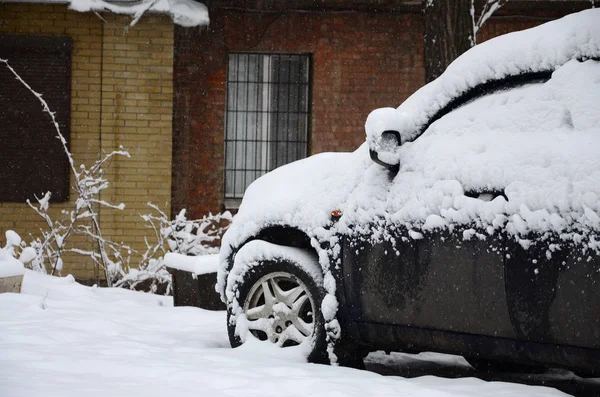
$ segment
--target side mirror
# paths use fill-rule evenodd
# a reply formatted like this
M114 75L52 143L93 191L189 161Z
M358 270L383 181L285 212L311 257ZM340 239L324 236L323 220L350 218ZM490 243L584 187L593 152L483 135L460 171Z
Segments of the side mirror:
M386 152L393 153L401 144L401 136L399 132L394 130L387 130L382 132L379 144L379 151L384 153ZM373 161L377 164L382 166L394 173L398 172L400 167L400 163L389 163L384 161L380 159L378 151L370 149L370 156Z
M373 110L369 115L365 123L365 129L367 141L370 151L370 156L373 161L394 173L398 172L400 168L400 147L408 138L407 132L414 130L412 120L408 115L400 112L396 109L392 108L382 108Z

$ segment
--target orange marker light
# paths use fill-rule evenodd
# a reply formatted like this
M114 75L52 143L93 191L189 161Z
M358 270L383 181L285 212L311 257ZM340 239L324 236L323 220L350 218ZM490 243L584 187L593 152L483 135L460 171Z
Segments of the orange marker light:
M338 218L342 216L342 211L338 209L334 210L333 210L331 214L332 214L332 217Z

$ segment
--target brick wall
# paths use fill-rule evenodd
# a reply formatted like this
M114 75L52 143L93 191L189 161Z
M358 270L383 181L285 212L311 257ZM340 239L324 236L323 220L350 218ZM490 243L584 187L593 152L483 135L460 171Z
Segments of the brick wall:
M211 9L211 25L204 29L175 28L175 47L174 158L173 209L188 208L194 216L198 216L209 211L217 211L223 208L224 125L225 111L227 56L232 52L312 53L312 102L309 152L313 154L325 151L353 151L364 141L364 121L372 109L384 106L397 106L409 95L423 84L422 33L422 21L419 14L392 12L385 13L367 12L312 12L262 13Z
M129 150L132 159L115 159L109 164L107 176L112 188L103 192L102 199L114 203L126 203L125 211L100 210L101 228L105 236L116 241L122 241L138 251L144 252L144 236L152 237L138 214L149 212L146 204L149 200L170 212L171 176L173 25L168 16L146 15L132 28L128 27L130 18L102 12L105 23L93 13L80 13L69 11L65 5L0 4L0 34L44 36L64 35L73 38L71 109L71 149L76 162L93 163L104 152L109 152L121 145ZM27 239L29 233L36 234L40 227L39 218L23 203L0 203L0 243L4 243L4 231L11 228ZM72 273L79 279L92 279L94 271L90 261L78 256L67 256L63 274ZM53 218L59 219L61 209L72 207L71 203L51 205ZM73 241L82 249L91 248L91 242L75 237ZM133 254L131 263L138 263L141 255Z

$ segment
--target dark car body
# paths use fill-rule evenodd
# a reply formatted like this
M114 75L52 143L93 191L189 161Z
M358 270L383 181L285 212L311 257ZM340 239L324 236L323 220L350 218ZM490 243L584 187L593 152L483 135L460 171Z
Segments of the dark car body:
M466 357L531 364L566 367L587 374L598 374L600 366L600 256L594 253L581 257L578 247L563 247L547 255L547 243L535 243L526 250L517 242L501 234L494 237L493 241L474 238L464 241L461 233L426 233L422 239L402 242L369 244L368 239L345 239L343 246L343 257L340 271L341 307L348 322L344 328L353 329L356 340L372 349L415 351L440 351L462 355Z

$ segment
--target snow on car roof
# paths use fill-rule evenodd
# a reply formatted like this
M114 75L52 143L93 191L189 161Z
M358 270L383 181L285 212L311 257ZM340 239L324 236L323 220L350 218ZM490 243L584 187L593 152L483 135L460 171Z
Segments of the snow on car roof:
M559 67L549 80L494 93L475 100L450 113L434 123L416 141L407 143L400 148L401 169L392 182L363 188L361 182L355 194L350 196L346 211L351 214L369 207L373 217L385 217L390 222L428 229L457 225L475 225L491 232L505 225L509 233L525 238L530 232L583 233L600 230L600 86L600 62L594 60L582 61L572 60ZM501 192L506 196L475 198L469 193ZM373 197L382 197L382 201L374 203Z
M572 59L600 58L600 9L590 9L529 29L497 37L474 47L457 58L440 77L420 89L412 95L395 110L390 108L377 109L368 117L366 125L367 141L372 149L377 150L379 146L381 133L386 130L395 130L400 132L403 142L415 139L433 116L457 97L479 84L525 73L545 71L552 71Z
M587 10L524 32L512 33L476 46L454 62L440 78L419 90L394 112L412 114L411 126L427 123L428 117L455 97L478 83L528 71L554 70L549 80L489 94L464 105L434 122L421 137L398 148L401 169L396 176L370 160L368 142L352 153L323 153L279 168L255 181L247 190L238 214L223 239L217 290L223 292L229 257L235 248L267 226L276 224L292 226L304 231L313 239L313 245L318 251L322 242L328 242L335 258L340 251L334 236L340 233L363 233L375 239L385 237L389 223L404 225L408 231L406 238L419 238L421 230L476 226L472 233L464 233L466 239L482 231L481 239L503 227L525 246L531 232L557 234L566 240L584 243L585 248L600 250L600 73L600 62L584 58L600 58L600 10ZM468 192L502 191L506 196L484 195L478 199ZM331 211L341 208L343 215L336 223L332 223ZM321 264L326 274L329 266L327 254L321 253ZM332 295L336 289L326 287Z

